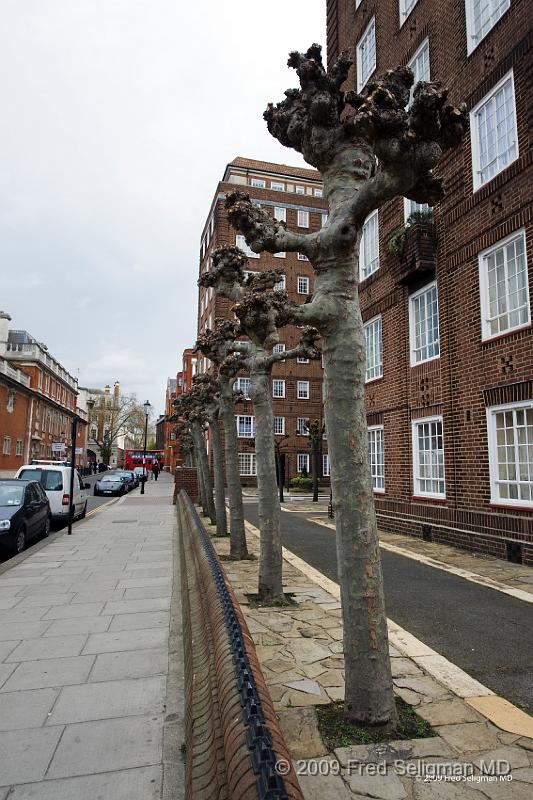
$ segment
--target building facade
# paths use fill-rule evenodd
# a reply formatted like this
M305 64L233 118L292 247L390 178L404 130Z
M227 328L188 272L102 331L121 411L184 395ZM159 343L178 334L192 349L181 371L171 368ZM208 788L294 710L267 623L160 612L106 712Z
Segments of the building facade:
M367 376L366 397L374 487L379 525L381 529L409 533L526 563L533 563L533 356L530 301L532 264L531 215L532 203L531 151L528 138L528 111L532 102L530 8L525 0L489 0L482 4L469 0L327 0L329 63L344 49L353 52L356 61L345 88L360 90L373 77L396 64L409 64L418 80L438 80L448 87L452 103L466 102L470 115L470 131L460 148L445 155L438 171L444 179L445 197L432 211L399 197L368 217L363 236L360 270L362 311L367 333ZM419 212L415 222L401 230L412 211Z
M278 286L280 290L285 290L292 301L303 304L314 291L314 272L306 257L299 253L257 254L249 249L244 239L230 226L224 206L225 195L237 190L246 191L255 203L287 225L288 230L309 233L319 230L327 219L326 205L322 197L322 181L316 170L269 163L240 157L227 164L222 180L217 187L201 237L200 254L200 274L209 270L212 250L223 245L236 245L245 252L249 260L247 269L252 273L275 269L284 270ZM277 363L273 369L272 392L274 409L276 442L283 463L286 480L312 471L310 447L306 427L308 421L322 418L322 369L320 361L298 359ZM243 373L235 385L243 392L244 400L235 407L242 484L256 484L256 467L254 445L254 421L253 404L248 400L249 378ZM213 289L200 288L198 304L198 333L214 327L216 319L231 318L231 302L215 294ZM290 349L298 343L301 332L294 326L288 326L280 332L281 349ZM320 477L329 482L329 463L327 455L327 443L324 439ZM198 354L198 373L209 370L209 362Z
M178 395L188 392L191 388L193 378L196 373L197 363L197 356L192 348L187 348L182 352L181 370L177 373L176 378L168 378L165 397L165 414L161 416L156 425L156 446L165 452L164 464L166 469L174 474L176 467L183 465L184 460L174 430L174 424L167 419L176 412L173 404Z
M77 413L77 381L48 351L47 346L39 342L26 331L9 329L10 315L0 312L0 357L3 366L1 374L3 387L0 393L0 438L2 446L2 460L0 468L4 473L13 471L23 464L35 459L63 459L72 457L72 419L78 413L79 422L76 446L79 457L85 435L86 417L81 408ZM79 465L84 462L78 458Z

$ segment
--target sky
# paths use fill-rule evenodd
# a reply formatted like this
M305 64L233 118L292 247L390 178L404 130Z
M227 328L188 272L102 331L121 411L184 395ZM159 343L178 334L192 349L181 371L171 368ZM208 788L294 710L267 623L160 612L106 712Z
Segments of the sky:
M28 330L83 386L100 387L120 381L122 390L151 402L156 413L163 412L166 381L179 370L182 350L195 343L199 239L215 190L227 163L237 155L305 167L300 155L284 148L269 135L261 115L268 101L281 101L284 91L298 82L286 65L288 52L318 42L325 48L325 0L272 0L267 4L241 0L190 2L183 0L2 0L0 8L0 90L2 117L0 128L0 308L12 316L11 328Z

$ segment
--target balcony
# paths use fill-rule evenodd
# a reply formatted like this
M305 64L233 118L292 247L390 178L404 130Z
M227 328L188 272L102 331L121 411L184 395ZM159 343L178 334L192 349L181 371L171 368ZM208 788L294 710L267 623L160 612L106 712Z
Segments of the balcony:
M20 370L11 366L6 360L0 358L0 373L1 373L21 384L28 388L30 387L30 377L24 373Z
M37 343L27 343L7 342L5 357L10 360L37 362L43 365L58 377L72 389L77 392L77 383L75 379L53 358Z
M417 221L399 230L389 239L389 251L396 256L396 262L393 271L394 277L398 283L406 283L418 277L430 276L436 270L437 252L437 235L435 222L430 221Z

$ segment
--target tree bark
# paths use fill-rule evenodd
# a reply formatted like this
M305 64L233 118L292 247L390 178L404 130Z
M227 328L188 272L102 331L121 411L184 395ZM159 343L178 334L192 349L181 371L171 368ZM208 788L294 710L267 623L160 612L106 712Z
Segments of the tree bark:
M318 502L319 496L319 479L320 475L319 468L319 449L320 445L319 442L313 439L312 446L313 475L313 495L312 502Z
M209 468L207 454L201 425L196 421L192 423L193 436L195 440L198 456L198 461L201 466L205 497L207 515L214 526L216 523L216 513L213 495L213 486Z
M221 381L220 413L224 427L224 435L226 470L230 516L230 559L240 560L248 557L244 520L242 496L242 489L240 481L238 459L237 438L232 390L233 378L230 383Z
M323 292L326 282L329 298L335 300L336 310L322 333L322 348L324 360L324 387L325 413L331 468L331 483L336 515L336 533L337 559L343 619L346 693L346 715L357 722L394 723L396 718L388 642L381 562L368 456L368 437L364 394L366 359L365 339L357 288L358 260L354 248L349 255L336 261L335 269L324 275L317 264L316 294Z
M284 601L282 577L282 551L280 525L280 507L276 481L274 442L274 419L271 395L271 366L259 366L254 358L250 370L250 395L254 405L255 423L255 440L258 492L258 509L261 535L260 540L260 554L258 592L260 599L269 602L280 602Z
M195 441L194 447L197 475L197 479L200 505L202 509L202 514L205 518L208 516L206 496L202 467L197 445Z
M218 419L214 419L210 424L213 455L215 494L216 521L217 531L217 536L224 537L228 535L226 514L224 472L223 467L221 438Z

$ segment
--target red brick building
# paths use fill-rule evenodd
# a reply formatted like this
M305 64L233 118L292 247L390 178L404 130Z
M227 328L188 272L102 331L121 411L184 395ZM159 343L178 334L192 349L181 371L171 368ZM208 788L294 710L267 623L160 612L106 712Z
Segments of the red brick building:
M371 77L397 64L410 64L417 80L439 80L450 89L451 102L467 102L472 127L461 148L446 155L439 170L444 178L446 196L434 209L434 223L427 219L407 229L403 249L400 236L390 239L412 210L427 211L399 197L369 217L365 226L361 266L361 301L367 328L367 406L379 527L418 535L533 564L533 352L531 332L531 154L528 137L528 109L532 107L531 56L531 6L524 0L443 0L327 0L329 63L345 48L355 54L356 63L345 88L360 90Z
M314 289L314 272L306 257L297 253L272 254L268 253L255 254L248 248L244 239L230 226L224 206L225 195L236 190L245 190L255 202L278 219L285 221L288 229L305 233L319 230L326 218L326 205L322 197L322 185L319 173L314 170L253 160L239 157L228 164L215 192L201 237L200 256L200 274L208 270L213 249L223 245L237 245L248 255L250 273L282 268L284 275L279 285L293 301L303 303ZM305 471L311 473L311 454L304 422L322 418L322 368L320 363L297 359L275 364L273 370L273 396L276 440L285 463L285 477L289 479ZM255 484L256 467L253 442L254 430L253 404L245 399L235 408L242 484ZM200 288L198 307L198 333L213 327L217 318L230 318L231 302L215 294L213 289ZM295 326L287 326L280 335L282 349L290 349L298 343L301 334ZM328 443L324 441L322 464L322 475L329 476ZM249 385L249 378L244 374L236 383L246 396ZM198 373L209 369L209 362L198 354Z
M168 416L172 415L175 411L173 403L178 395L189 391L192 385L192 379L196 372L197 356L190 347L183 351L182 358L182 369L177 373L176 378L168 378L165 399L165 415L162 415L156 424L156 446L165 451L165 466L173 475L176 467L183 465L183 458L177 441L174 434L174 425L168 421Z
M79 419L77 448L83 449L86 438L86 413L81 409L77 409L77 381L50 354L46 346L36 341L27 331L9 330L10 316L4 312L0 312L0 440L1 452L0 471L4 474L11 474L23 464L35 459L70 458L72 418L77 412Z

